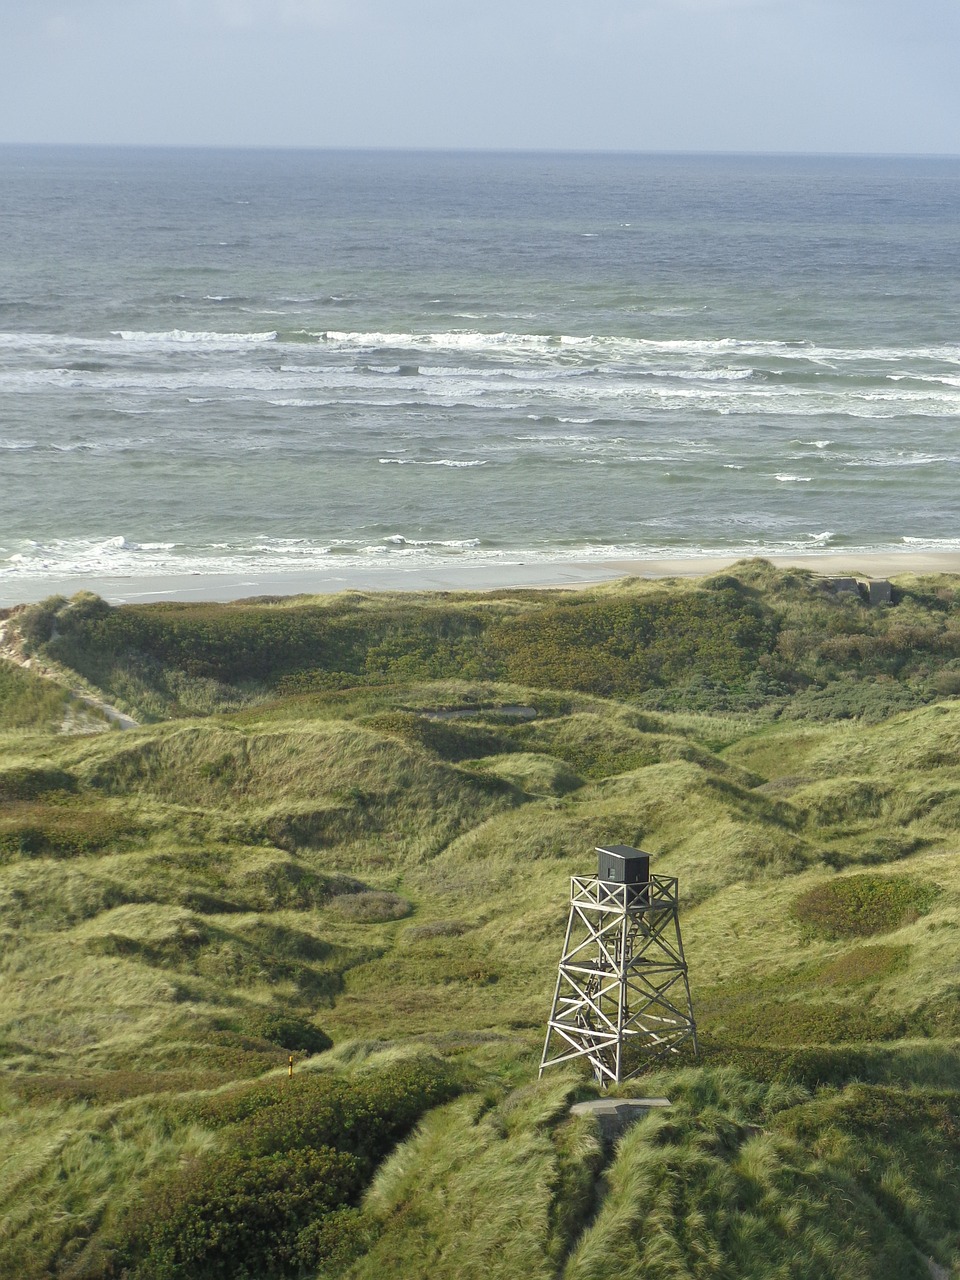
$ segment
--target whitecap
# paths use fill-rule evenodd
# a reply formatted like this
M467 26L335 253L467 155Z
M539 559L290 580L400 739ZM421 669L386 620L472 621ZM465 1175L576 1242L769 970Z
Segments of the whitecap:
M276 341L277 331L251 332L245 333L235 332L193 331L174 329L166 331L143 331L127 330L111 331L111 336L120 339L124 342L145 345L195 345L217 347L257 344Z
M776 473L774 478L779 482L786 483L792 482L799 483L810 483L813 477L807 477L786 473Z
M136 551L141 549L140 544L128 541L123 535L118 535L102 541L96 549L102 551L118 550L131 551Z
M404 458L381 457L377 460L382 464L406 465L440 467L446 467L458 469L478 467L487 465L487 460L472 460L466 461L447 459L442 459L431 461L426 461Z
M409 539L399 533L383 537L382 543L364 548L367 553L374 553L383 549L382 544L386 544L390 547L403 549L410 552L418 550L441 549L445 551L463 551L475 549L481 546L481 539L477 538L461 539Z

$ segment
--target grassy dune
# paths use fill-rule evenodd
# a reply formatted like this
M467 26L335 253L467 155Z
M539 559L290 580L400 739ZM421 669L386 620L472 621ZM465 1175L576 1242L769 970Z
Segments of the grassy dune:
M944 578L898 580L893 605L871 609L804 574L749 561L722 578L662 585L629 581L589 592L309 599L228 606L109 607L92 597L49 601L10 618L24 648L147 722L126 732L77 733L62 689L12 667L0 667L0 1274L33 1278L374 1277L919 1277L960 1267L960 1016L960 582ZM681 877L684 935L703 1050L623 1090L672 1098L613 1145L569 1104L596 1092L586 1074L535 1076L566 915L569 875L590 870L593 846L607 842L642 845L658 870Z

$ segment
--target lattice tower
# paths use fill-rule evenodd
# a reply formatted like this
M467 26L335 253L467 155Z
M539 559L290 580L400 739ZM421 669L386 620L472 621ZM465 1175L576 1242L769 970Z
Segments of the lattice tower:
M598 1081L604 1085L631 1079L652 1062L677 1053L687 1044L698 1054L697 1038L679 919L677 878L650 874L643 882L619 883L592 876L572 877L569 919L540 1070L586 1056Z

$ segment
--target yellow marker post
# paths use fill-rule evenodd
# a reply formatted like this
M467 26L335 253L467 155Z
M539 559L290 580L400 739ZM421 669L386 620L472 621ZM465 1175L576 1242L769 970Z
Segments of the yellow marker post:
M289 1063L288 1076L292 1078L293 1072L293 1056L292 1053L289 1057Z

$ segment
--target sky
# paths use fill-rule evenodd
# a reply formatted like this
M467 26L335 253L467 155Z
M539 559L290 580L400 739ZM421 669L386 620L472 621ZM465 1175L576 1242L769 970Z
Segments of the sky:
M204 0L0 0L0 143L227 146L960 154L960 3L955 0L580 0Z

